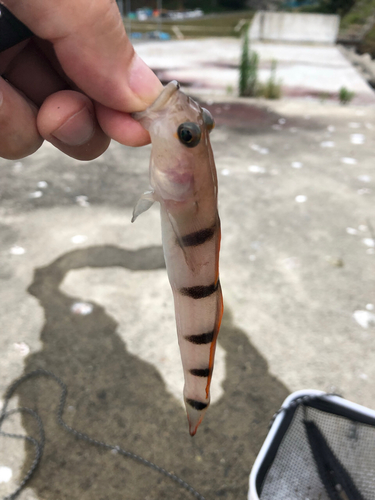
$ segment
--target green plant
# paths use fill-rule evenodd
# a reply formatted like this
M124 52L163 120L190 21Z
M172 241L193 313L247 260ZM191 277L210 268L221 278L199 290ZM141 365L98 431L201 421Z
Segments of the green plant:
M269 78L265 84L258 86L258 94L268 99L279 99L281 96L281 82L276 80L276 75L277 61L272 59L271 68L271 73Z
M248 36L249 27L248 23L244 25L243 32L244 33L240 66L239 85L239 96L256 96L257 86L258 72L259 56L255 51L251 51L249 45L249 34Z
M320 92L318 96L320 101L322 102L320 103L324 103L326 100L330 99L330 94L331 93L327 92L321 91L323 92Z
M349 90L345 87L341 87L339 91L339 95L338 95L340 103L344 105L348 103L354 98L355 94L354 92Z

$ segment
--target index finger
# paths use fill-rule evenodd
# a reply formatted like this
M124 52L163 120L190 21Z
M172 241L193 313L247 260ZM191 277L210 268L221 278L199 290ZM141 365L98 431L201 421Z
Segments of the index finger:
M125 32L121 16L115 0L60 0L54 3L47 0L5 0L5 4L15 16L28 26L36 36L51 41L61 65L67 76L74 81L81 90L93 99L109 108L128 113L145 109L160 93L162 86L157 77L137 55Z

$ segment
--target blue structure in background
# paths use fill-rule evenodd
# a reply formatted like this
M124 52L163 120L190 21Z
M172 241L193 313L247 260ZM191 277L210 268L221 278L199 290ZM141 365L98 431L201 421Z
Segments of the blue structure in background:
M286 0L282 5L283 8L291 9L309 6L315 6L319 5L320 2L316 0Z

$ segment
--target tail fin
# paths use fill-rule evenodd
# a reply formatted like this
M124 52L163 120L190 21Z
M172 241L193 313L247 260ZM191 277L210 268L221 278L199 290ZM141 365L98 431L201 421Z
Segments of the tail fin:
M194 436L199 426L203 419L205 413L209 405L209 398L206 402L202 402L187 398L185 398L185 404L189 426L189 432L191 436Z

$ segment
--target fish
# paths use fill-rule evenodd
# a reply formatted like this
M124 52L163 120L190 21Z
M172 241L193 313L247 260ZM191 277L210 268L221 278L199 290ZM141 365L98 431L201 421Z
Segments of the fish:
M218 191L217 174L209 135L215 124L210 112L182 92L178 81L172 81L165 86L156 100L146 110L131 114L150 134L152 144L149 170L150 188L142 195L134 208L132 222L156 202L160 204L162 240L167 272L173 294L177 333L185 381L183 393L190 435L194 436L210 403L210 386L213 372L215 349L223 312L223 299L219 277L219 257L221 236L220 221L218 210Z

